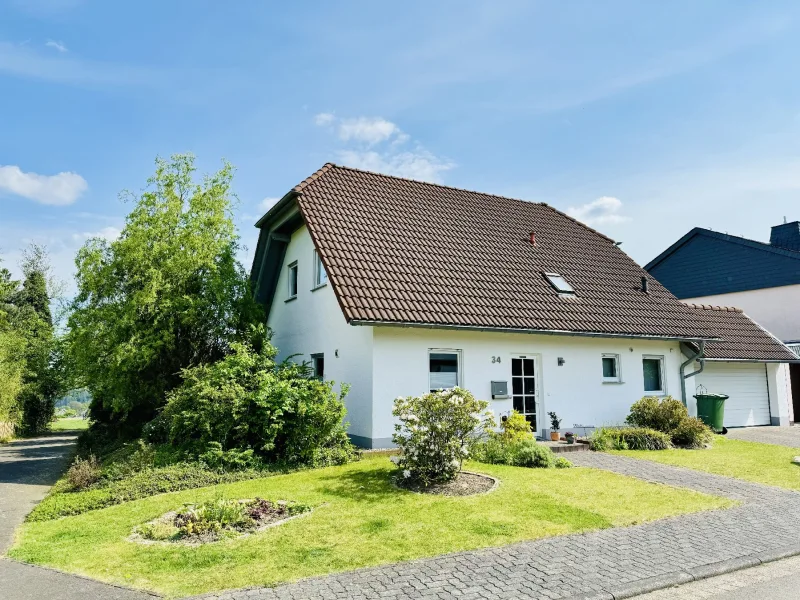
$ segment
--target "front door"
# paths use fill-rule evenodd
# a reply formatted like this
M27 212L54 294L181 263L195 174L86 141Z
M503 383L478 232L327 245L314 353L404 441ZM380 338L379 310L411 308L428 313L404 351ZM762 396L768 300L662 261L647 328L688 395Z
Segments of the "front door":
M535 359L531 356L519 355L512 358L512 394L514 410L524 415L526 419L530 424L532 431L538 434L536 391Z

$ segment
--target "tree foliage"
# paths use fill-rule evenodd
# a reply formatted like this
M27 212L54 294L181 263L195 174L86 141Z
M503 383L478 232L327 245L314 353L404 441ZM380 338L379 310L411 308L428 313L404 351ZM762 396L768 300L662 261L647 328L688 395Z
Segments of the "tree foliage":
M194 158L190 155L175 155L169 160L157 159L155 173L139 197L129 195L135 203L118 240L110 242L99 238L88 240L76 258L78 291L68 323L67 354L76 387L85 386L92 395L91 417L102 423L113 423L118 431L137 433L165 402L166 395L180 384L182 370L221 359L229 350L232 341L246 339L251 324L263 320L249 291L248 277L234 256L239 246L232 217L232 167L227 163L216 173L196 181Z

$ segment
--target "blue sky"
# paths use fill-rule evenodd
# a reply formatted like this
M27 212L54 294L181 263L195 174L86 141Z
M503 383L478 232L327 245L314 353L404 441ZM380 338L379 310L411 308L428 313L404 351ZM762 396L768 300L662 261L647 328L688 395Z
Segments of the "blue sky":
M0 257L13 268L22 246L31 240L48 245L60 276L69 278L76 249L89 235L115 236L128 207L117 199L121 189L139 190L153 170L153 157L191 150L203 171L214 170L224 156L236 166L237 219L244 243L252 249L257 238L253 223L271 201L328 161L548 203L580 218L623 243L622 247L642 265L695 225L766 241L771 225L800 218L800 8L795 2L579 2L433 1L375 2L104 2L88 0L0 0Z

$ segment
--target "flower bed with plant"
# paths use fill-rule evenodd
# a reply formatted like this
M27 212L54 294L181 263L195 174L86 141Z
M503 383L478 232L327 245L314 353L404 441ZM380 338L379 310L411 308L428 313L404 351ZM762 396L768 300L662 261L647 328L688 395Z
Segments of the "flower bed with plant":
M569 468L573 464L561 457L556 457L549 448L536 442L528 422L522 414L513 411L508 417L501 421L500 431L488 430L484 436L474 439L471 446L472 458L477 461L492 464L502 464L521 467L538 468Z
M132 541L178 542L191 543L207 543L238 536L260 530L286 521L291 518L311 511L311 506L293 502L268 500L259 498L248 500L218 499L194 506L189 504L177 511L171 511L159 518L149 522L134 529Z
M713 440L713 431L698 419L689 416L687 408L680 401L668 396L662 399L655 397L645 397L633 404L625 422L631 427L619 428L604 427L595 431L590 441L592 449L597 451L618 450L663 450L675 447L694 449L709 447Z
M398 419L392 441L400 448L400 454L392 459L400 471L400 482L424 487L454 480L461 470L463 462L469 455L470 442L476 437L481 435L494 424L487 402L478 400L468 391L458 387L450 389L429 393L419 397L400 397L395 400L393 414Z

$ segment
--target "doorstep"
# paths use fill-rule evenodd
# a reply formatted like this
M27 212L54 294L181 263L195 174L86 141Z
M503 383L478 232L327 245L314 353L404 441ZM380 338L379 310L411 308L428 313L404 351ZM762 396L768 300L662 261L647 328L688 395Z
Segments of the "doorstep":
M550 448L553 453L563 453L576 452L589 451L589 444L576 441L574 444L569 444L565 441L539 441L538 443Z

